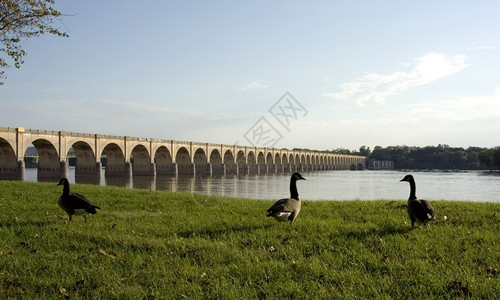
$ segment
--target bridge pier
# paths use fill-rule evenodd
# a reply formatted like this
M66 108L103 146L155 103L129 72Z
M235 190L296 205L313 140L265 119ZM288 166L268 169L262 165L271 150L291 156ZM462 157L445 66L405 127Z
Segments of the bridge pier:
M24 180L24 161L20 161L18 162L10 163L3 166L0 166L0 179L9 179Z
M258 165L254 164L253 165L249 165L248 170L248 174L259 174L259 170Z
M131 162L125 162L125 175L127 178L131 178L133 174L133 164L132 166Z
M240 164L242 165L238 165L238 174L242 175L246 175L249 174L249 165L247 164Z
M60 174L59 177L62 178L68 178L69 176L69 170L68 163L66 161L62 161L60 162L59 173Z
M211 168L211 172L212 176L214 174L221 175L225 175L225 168L223 164L217 165L210 164Z
M59 168L39 167L37 171L37 180L40 181L55 181L61 178L61 171Z
M22 180L24 181L26 177L25 172L25 164L23 160L19 161L18 160L17 167L17 172L16 179L18 180Z
M207 174L211 175L212 173L212 165L209 163L205 164L207 165L195 165L195 173L198 174Z
M213 168L211 163L207 163L206 167L207 171L208 176L209 175L212 175L213 173Z
M234 175L238 175L238 165L234 164L233 164L229 166L226 164L222 164L224 168L224 175L228 175L229 174Z
M161 165L156 164L156 174L159 175L176 175L178 174L177 169L177 164L175 163L171 163L173 164Z
M113 164L115 165L107 164L106 163L105 172L105 176L108 177L115 176L119 176L129 178L132 176L132 170L131 163L127 162L121 165Z
M269 174L269 165L264 165L262 166L261 167L261 174Z
M135 176L155 176L156 174L156 167L155 163L151 163L149 164L132 164L133 172L131 173Z
M193 163L189 163L191 164L182 164L178 165L178 170L177 174L196 175L196 165Z
M82 165L78 164L75 166L75 176L82 177L82 176L95 177L101 177L102 164L101 162L97 162L93 165L89 164L88 165L86 164Z

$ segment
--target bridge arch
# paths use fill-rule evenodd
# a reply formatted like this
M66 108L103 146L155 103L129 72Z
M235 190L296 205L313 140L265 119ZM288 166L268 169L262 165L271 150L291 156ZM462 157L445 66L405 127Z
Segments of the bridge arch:
M115 143L111 142L106 144L103 148L101 156L105 158L105 176L124 176L130 174L130 168L129 164L126 164L125 155L123 150L121 146Z
M308 171L307 167L308 167L306 160L306 156L303 154L301 154L300 157L301 172L303 172Z
M246 174L248 171L247 158L244 151L243 150L239 150L237 153L236 158L236 162L238 169L238 174Z
M204 149L200 148L198 148L194 153L193 160L196 174L209 174L211 173L211 169L208 160L207 154L206 154Z
M286 152L282 153L282 159L281 157L282 165L282 172L286 172L287 173L291 172L290 167L289 160Z
M154 161L156 169L156 174L161 175L165 175L176 174L176 170L173 164L173 161L172 156L169 150L166 146L162 145L156 149L155 155L154 157Z
M313 156L312 154L312 160L313 170L317 171L319 168L319 156L318 154L314 154Z
M177 164L177 168L178 174L192 174L194 173L192 160L191 159L190 153L187 148L183 147L181 147L177 150L175 158L175 163Z
M259 151L257 155L257 160L258 172L259 174L263 173L267 173L267 169L265 157L263 152L261 151Z
M228 150L225 151L224 154L223 162L226 174L238 174L237 165L234 155L232 151L228 149Z
M278 152L276 152L274 158L274 166L275 172L280 173L284 172L283 171L283 166L280 153Z
M271 152L267 152L266 157L266 169L267 167L266 173L274 173L275 169L274 161L273 157L274 158Z
M210 153L209 160L212 169L212 173L223 174L225 173L224 168L224 166L221 153L218 149L212 149Z
M296 168L295 162L295 158L293 154L294 153L290 153L288 156L289 170L290 173L295 172Z
M49 139L41 138L33 139L31 142L36 149L38 153L39 161L38 159L37 177L39 181L54 180L60 179L61 175L61 162L59 158L59 153L53 143ZM28 147L24 148L24 152L26 152L27 148Z
M80 141L78 140L69 146L73 149L76 158L75 167L75 177L88 176L100 176L101 168L100 162L97 158L94 149L90 144L85 141ZM68 154L66 152L66 157Z
M155 176L155 166L151 162L151 158L150 153L146 146L142 144L137 144L132 150L130 156L130 161L132 165L132 174L140 176L144 175Z
M257 174L258 172L258 168L257 159L255 155L254 151L249 151L247 154L248 173Z
M0 137L0 179L10 179L18 177L18 162L15 151L13 145L9 141L5 139ZM21 179L20 177L16 179Z

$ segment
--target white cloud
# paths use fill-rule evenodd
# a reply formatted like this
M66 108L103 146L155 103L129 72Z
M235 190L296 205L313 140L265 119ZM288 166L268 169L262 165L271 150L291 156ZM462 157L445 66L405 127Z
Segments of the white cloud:
M243 91L261 90L265 89L269 86L261 81L254 81L245 86L238 89L238 90Z
M430 102L415 104L411 112L412 115L419 116L424 116L430 119L438 119L461 122L462 121L486 118L491 117L500 117L500 96L494 96L492 97L465 97L454 100L446 100L434 102Z
M323 96L342 100L352 100L362 105L366 102L375 101L376 103L383 104L389 96L396 94L413 87L429 83L439 79L459 72L468 66L466 63L466 56L463 55L449 56L437 53L430 53L422 57L416 59L411 63L402 63L401 66L413 68L407 72L401 71L386 75L374 73L367 74L351 82L347 82L340 85L341 91L334 93L324 93Z
M499 85L495 88L494 93L495 96L500 98L500 85Z
M474 47L468 48L468 50L495 50L496 48L497 47L489 46L478 46Z

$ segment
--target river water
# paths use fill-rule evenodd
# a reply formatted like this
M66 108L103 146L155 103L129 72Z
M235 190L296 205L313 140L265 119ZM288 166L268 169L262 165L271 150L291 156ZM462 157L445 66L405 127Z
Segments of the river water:
M457 172L411 172L389 171L365 171L326 171L306 172L301 174L308 180L297 182L299 194L302 200L375 200L379 199L400 200L408 199L410 185L406 182L398 182L407 174L411 174L415 177L418 198L430 200L446 200L500 203L500 175L479 171ZM149 177L139 176L128 179L122 178L107 178L103 175L100 179L77 179L76 183L89 183L155 190L176 191L223 196L238 197L254 199L279 199L289 196L289 182L290 174L273 174L273 175L213 176L163 176ZM26 181L37 181L37 170L26 168ZM75 178L74 168L70 168L68 178L71 183L75 183Z

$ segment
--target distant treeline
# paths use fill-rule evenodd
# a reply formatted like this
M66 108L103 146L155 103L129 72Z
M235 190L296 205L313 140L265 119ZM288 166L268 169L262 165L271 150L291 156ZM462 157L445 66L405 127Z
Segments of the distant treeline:
M461 147L452 147L441 144L437 146L416 147L414 146L391 146L385 147L377 146L372 150L368 147L364 146L360 147L359 151L353 151L346 149L340 148L328 151L334 153L345 154L362 155L374 160L389 160L394 162L394 169L458 169L463 170L486 169L492 170L495 169L500 169L500 146L492 148L476 147L469 147L465 149Z

